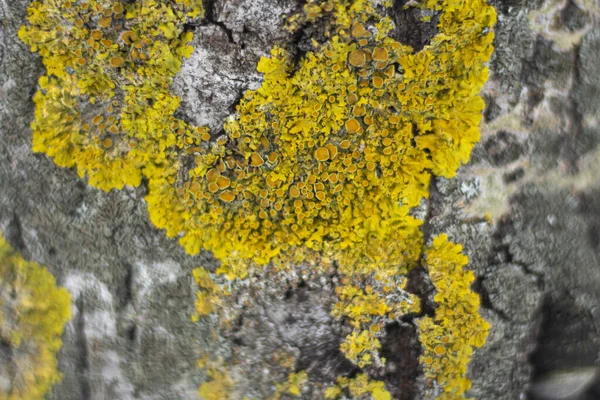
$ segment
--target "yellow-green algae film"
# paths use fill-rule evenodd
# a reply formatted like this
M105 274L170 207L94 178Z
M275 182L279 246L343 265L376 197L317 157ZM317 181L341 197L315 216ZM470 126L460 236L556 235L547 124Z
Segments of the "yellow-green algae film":
M52 386L62 378L58 371L56 355L62 345L61 337L65 324L70 318L70 296L66 289L57 287L54 277L45 268L34 262L25 261L0 235L0 341L8 349L2 357L0 365L0 400L41 400Z
M420 261L423 245L422 222L409 213L427 195L431 175L451 178L477 142L484 103L478 94L488 77L487 63L493 50L494 9L483 0L422 0L410 4L439 13L438 34L419 52L391 38L392 21L380 12L392 2L375 3L368 0L308 1L303 12L290 19L290 30L314 21L325 25L326 43L316 43L296 66L286 49L276 46L257 65L265 80L259 89L246 92L232 117L224 123L225 135L213 138L206 127L194 127L173 116L180 100L168 91L184 57L191 55L191 33L183 31L185 21L203 16L202 2L186 0L147 0L123 3L109 0L87 1L49 0L31 3L27 25L19 36L40 54L48 72L40 79L33 130L34 151L46 152L60 166L74 167L93 185L105 190L139 184L143 176L148 180L147 205L152 222L178 240L191 255L203 249L212 251L223 263L217 271L232 279L244 279L251 265L279 268L301 263L318 269L334 263L342 277L332 314L348 323L354 329L341 346L346 356L361 367L386 362L377 356L384 324L419 309L418 299L404 290L406 272ZM208 288L203 299L216 299Z

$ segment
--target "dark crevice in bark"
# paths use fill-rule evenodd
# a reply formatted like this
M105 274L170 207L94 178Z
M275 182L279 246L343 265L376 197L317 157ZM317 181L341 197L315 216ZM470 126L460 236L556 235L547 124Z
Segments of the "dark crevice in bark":
M8 375L10 377L10 381L14 383L18 372L17 366L14 360L14 349L10 342L0 337L0 361L3 365L7 365ZM10 390L8 394L9 396L13 394L12 391L13 387L11 384Z
M216 0L204 0L204 7L205 11L204 20L210 24L214 25L220 28L226 35L230 44L236 44L236 43L233 37L233 31L227 27L225 23L218 21L216 15L215 6Z
M134 274L134 270L132 265L126 262L123 262L123 267L125 274L122 279L121 283L117 290L118 294L119 302L119 309L121 310L131 303L133 303L133 292Z
M134 324L126 330L126 336L130 343L135 344L137 343L138 331L137 325Z
M540 290L543 290L544 284L544 275L536 271L532 270L528 264L518 259L512 254L509 243L510 241L510 237L514 232L514 224L510 217L506 215L498 221L496 228L492 235L492 250L490 253L489 262L490 266L500 266L504 264L511 264L520 267L525 274L535 277L537 285Z
M406 290L411 293L419 297L421 304L421 313L414 315L408 315L403 318L403 322L409 322L416 318L424 316L432 317L435 312L435 306L432 300L432 294L434 289L426 269L423 264L424 258L425 247L431 239L433 229L431 225L431 220L442 212L443 207L442 196L437 187L437 181L436 177L432 176L430 182L428 191L430 196L427 200L427 209L421 230L423 233L423 247L416 266L408 272Z
M426 212L421 230L423 234L423 247L416 266L409 271L406 276L407 281L406 290L420 298L421 308L419 313L409 314L402 317L401 322L396 322L389 324L385 327L385 335L381 341L382 345L380 355L386 358L387 362L383 374L377 378L386 381L386 387L396 399L403 400L413 399L416 392L416 380L421 372L419 357L422 351L418 337L418 333L415 319L423 317L433 317L435 313L435 307L432 294L435 290L431 282L427 271L423 264L424 253L426 244L430 241L433 231L431 220L442 212L443 208L442 196L438 190L436 177L432 176L429 186Z
M581 83L580 68L581 68L580 51L580 45L578 44L572 50L572 66L571 77L572 81L568 96L564 114L565 119L564 124L563 141L560 154L567 164L567 171L572 174L578 173L577 161L579 157L577 146L578 141L581 136L583 129L583 116L579 109L578 105L575 99L574 93Z
M13 248L22 254L27 255L27 248L24 240L21 221L19 215L15 213L13 213L6 230L5 235L6 240L11 244Z
M503 311L496 308L491 300L488 292L483 283L485 281L485 277L478 277L473 284L472 289L480 296L481 302L481 306L486 309L494 313L500 318L504 321L510 321L510 317Z
M413 324L395 322L386 326L385 335L381 340L382 348L380 355L386 359L385 373L375 378L384 380L386 384L386 388L392 395L394 399L403 400L411 400L415 398L417 378L421 371L419 361L419 357L421 353L421 346L418 340L417 329Z
M405 0L396 0L391 11L391 16L396 28L390 33L393 38L401 43L411 46L417 52L421 50L426 46L429 45L431 41L438 33L439 13L431 13L429 22L420 20L425 14L425 10L410 6L406 8L405 7L409 1Z
M85 303L83 298L79 297L76 302L78 313L75 321L76 337L77 346L79 347L77 363L77 369L79 378L82 400L91 400L91 386L89 377L90 367L91 365L89 355L89 345L85 331Z

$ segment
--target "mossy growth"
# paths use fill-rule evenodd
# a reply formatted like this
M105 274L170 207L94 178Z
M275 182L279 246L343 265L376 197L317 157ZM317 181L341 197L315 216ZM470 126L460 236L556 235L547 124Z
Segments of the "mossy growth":
M232 280L245 278L252 267L283 269L300 263L314 269L335 267L342 279L333 315L347 322L351 330L341 347L350 360L362 367L386 362L378 357L383 325L419 308L418 299L404 290L406 272L420 261L423 245L422 222L409 213L427 195L431 175L451 178L481 136L478 128L485 103L478 94L488 77L487 63L493 50L495 10L483 0L420 0L410 5L439 13L438 34L419 52L391 37L393 22L384 14L392 1L350 0L308 1L302 12L288 19L292 31L307 23L320 23L327 41L318 43L295 66L292 55L277 45L256 66L265 78L260 89L246 92L220 136L213 138L206 127L192 127L173 115L180 101L168 91L183 58L190 55L192 34L184 31L184 22L203 15L200 0L146 0L123 3L112 0L49 0L31 3L28 26L20 31L20 37L41 55L47 71L35 96L34 150L47 153L61 166L73 166L94 185L105 190L139 184L143 176L148 180L147 204L151 220L193 255L206 248L223 262L217 272ZM200 315L213 309L219 291L208 283L201 288L197 307Z
M56 355L62 345L61 338L64 327L70 316L70 295L65 289L57 287L54 277L43 267L33 262L26 261L0 237L0 340L4 349L0 359L0 400L42 400L51 386L60 380L61 376L57 369Z

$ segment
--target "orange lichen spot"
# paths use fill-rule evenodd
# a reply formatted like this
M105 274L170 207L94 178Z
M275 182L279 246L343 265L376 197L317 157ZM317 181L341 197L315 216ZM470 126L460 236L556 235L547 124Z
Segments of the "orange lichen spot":
M352 107L352 114L357 117L361 117L365 115L366 113L366 108L363 106L357 106L359 105Z
M126 31L121 34L121 38L124 43L128 45L132 43L135 39L136 41L136 36L134 32L132 31Z
M253 167L259 167L263 165L264 163L264 161L262 157L257 153L252 153L250 157L250 165Z
M330 143L329 143L325 146L329 152L329 158L333 160L335 159L338 153L338 151L337 147Z
M109 138L105 138L102 142L102 144L104 148L108 148L112 147L113 143L113 140Z
M352 26L351 31L352 36L356 38L360 38L366 35L366 31L363 25L359 22L354 22Z
M340 148L344 149L344 150L348 149L351 145L351 142L348 140L342 140L342 142L340 144Z
M292 185L289 190L290 195L292 198L296 198L300 196L300 190L297 186L293 185Z
M318 200L323 201L325 198L325 192L321 191L317 191L316 193L315 191L315 196Z
M122 4L121 3L117 3L113 5L112 10L113 12L119 14L117 13L122 13L124 10L124 8Z
M228 178L223 176L219 176L216 181L216 182L220 189L224 189L229 187L231 183L231 180Z
M94 40L98 40L102 39L102 32L99 30L93 30L91 33L91 35Z
M392 65L385 69L384 73L388 78L393 79L395 75L395 67Z
M219 199L227 203L232 202L236 198L235 194L231 191L224 191L219 195Z
M123 65L124 61L124 59L123 58L119 56L115 56L110 59L110 64L114 67L119 67Z
M387 49L383 47L375 47L372 53L372 57L374 61L387 61L389 56L388 53Z
M348 133L355 133L359 131L360 129L360 123L354 118L353 118L346 121L345 126Z
M347 96L346 101L347 99L347 103L351 105L356 103L358 101L358 97L353 93L349 93Z
M98 125L100 125L104 120L104 116L100 115L96 115L92 120L93 124Z
M358 49L360 50L355 50L350 53L348 58L348 62L353 66L356 67L360 67L366 64L366 53L362 50Z
M220 175L219 171L216 169L211 169L207 172L206 177L206 179L210 182L216 182Z
M379 88L383 87L384 83L384 81L381 77L377 76L374 76L373 79L373 85L375 88Z
M107 28L110 26L112 19L109 17L101 17L98 21L98 25L103 28Z
M268 139L264 136L261 136L259 139L259 140L261 144L264 149L268 149L269 147L269 143Z
M274 163L278 160L279 156L278 153L274 152L270 152L268 156L268 160L270 163Z
M391 124L398 124L399 122L399 117L394 115L393 115L389 117L388 120Z
M445 354L446 350L446 348L442 345L436 345L434 349L435 354L440 355L441 355Z
M208 190L212 193L215 193L219 191L219 187L217 183L215 182L210 182L208 186Z
M318 161L322 161L320 162L327 161L330 157L329 150L325 147L320 147L316 149L315 154L315 159Z
M191 183L189 191L190 190L193 194L197 195L200 195L201 193L202 188L200 184L196 181L195 181Z

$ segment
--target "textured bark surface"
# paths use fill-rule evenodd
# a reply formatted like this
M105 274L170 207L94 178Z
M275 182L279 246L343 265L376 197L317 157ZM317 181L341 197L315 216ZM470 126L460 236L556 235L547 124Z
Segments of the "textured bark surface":
M477 279L475 288L482 297L482 314L493 326L486 345L477 351L470 365L471 396L480 399L558 398L561 389L591 399L598 395L592 368L600 363L600 106L600 4L595 0L494 0L499 16L491 78L483 91L487 104L481 139L469 164L452 180L436 179L424 208L427 238L443 232L464 246ZM54 387L49 399L193 399L206 374L195 365L203 352L215 358L235 355L239 362L233 373L241 394L263 399L288 375L276 353L293 354L296 370L306 370L313 384L303 390L302 398L322 398L321 386L356 369L338 351L342 333L327 311L334 295L331 283L253 282L252 289L260 305L246 312L228 336L213 336L211 319L191 322L195 291L190 272L196 266L214 267L217 262L208 254L191 257L150 223L143 198L144 186L106 193L90 187L72 171L55 166L47 156L31 152L32 97L43 68L37 55L31 54L15 35L26 14L27 0L0 0L0 230L27 257L48 267L73 296L73 317L67 326L59 361L64 380ZM278 42L300 55L311 48L309 38L319 31L307 29L292 37L283 29L281 14L294 12L298 6L294 0L207 0L207 18L193 27L195 51L176 78L173 89L182 99L180 117L218 129L245 90L260 86L261 77L255 70L256 61ZM423 382L418 376L418 341L411 320L389 328L382 352L389 362L380 375L396 398L419 399ZM436 29L396 7L397 39L418 47L426 44ZM415 270L410 285L426 299L432 294L426 276Z

